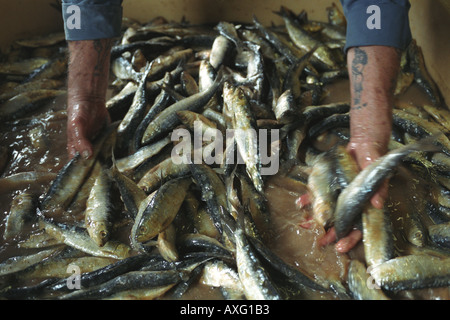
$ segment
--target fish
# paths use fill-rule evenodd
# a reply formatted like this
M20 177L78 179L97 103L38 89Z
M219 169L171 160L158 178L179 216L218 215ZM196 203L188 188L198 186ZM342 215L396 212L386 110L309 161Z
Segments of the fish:
M18 94L2 103L0 106L0 120L5 121L9 121L18 119L28 114L39 110L39 108L43 106L44 103L50 100L62 95L66 93L66 90L60 89L38 89L31 91L26 91Z
M148 125L144 133L141 141L143 145L148 144L158 137L172 129L181 122L180 121L176 113L183 110L198 111L209 101L221 85L224 80L221 75L221 73L219 73L213 85L206 90L193 95L175 103L169 106L159 113Z
M212 168L204 164L198 164L190 163L189 167L191 171L193 179L197 186L201 188L201 199L206 202L208 212L211 216L215 226L221 235L223 230L222 223L223 216L227 207L226 190L224 183L216 172L214 172Z
M396 150L392 150L387 154L378 159L361 171L343 191L339 194L336 205L335 214L335 220L334 225L337 237L339 239L346 235L355 220L361 213L364 207L383 182L391 175L403 157L414 151L439 151L439 147L434 145L435 137L428 139L423 139L414 144L409 144Z
M266 39L275 49L275 50L282 54L291 64L296 63L298 59L296 55L294 54L290 48L286 46L278 36L278 35L262 25L259 21L256 16L253 16L253 22L258 31L261 33L265 40Z
M427 229L429 238L432 242L433 243L439 246L446 248L450 248L450 222L445 222L445 223L429 225Z
M367 266L372 267L385 262L393 258L394 258L394 246L391 223L389 213L384 209L380 209L370 206L362 212L362 229L363 235L364 255Z
M327 153L321 153L314 159L311 165L312 169L308 177L308 190L312 197L311 201L312 203L312 212L314 218L319 224L325 228L329 228L333 223L339 188L340 187L337 180L331 158L332 152Z
M96 244L90 237L85 228L70 227L70 226L52 221L43 215L41 211L38 208L39 226L46 230L44 231L53 237L67 245L94 256L103 257L107 257L117 259L122 259L129 256L131 250L129 246L123 243L113 240L107 242L101 247Z
M38 68L51 61L47 58L35 57L37 58L31 58L16 62L8 63L0 63L0 74L24 75L24 76L28 75Z
M353 297L358 300L391 300L382 290L374 284L370 283L371 279L369 273L363 263L358 260L353 259L350 263L348 271L348 283L349 289Z
M232 267L220 260L206 262L204 267L199 282L203 284L211 287L220 288L226 299L228 297L233 300L244 299L245 297L244 291L243 287L236 270Z
M216 70L223 64L227 64L230 59L230 56L234 47L233 43L224 36L220 35L216 37L211 48L211 51L209 61L212 67Z
M315 58L319 61L325 66L329 69L339 69L334 59L330 50L322 43L315 39L304 30L301 27L296 21L293 14L290 10L285 7L281 6L280 11L275 13L280 15L283 19L285 23L290 38L294 43L298 47L306 52L310 52L313 48L317 47L313 54Z
M176 247L176 230L172 223L163 231L158 234L157 242L157 246L159 251L165 260L170 261L179 261L179 256L178 251Z
M280 300L283 299L267 273L267 270L262 265L255 252L252 248L242 228L237 228L234 233L236 246L236 263L238 274L242 284L245 296L247 300Z
M22 192L15 196L11 204L11 208L9 213L6 218L4 231L3 236L3 240L10 240L20 235L23 230L26 223L32 221L35 217L34 213L36 208L38 204L38 200L36 195L30 192Z
M138 181L137 186L149 194L156 190L160 186L166 182L171 180L175 178L186 176L191 174L189 164L183 162L181 163L175 163L172 158L169 157L155 165L142 176Z
M24 92L31 91L49 89L61 89L64 85L64 81L57 79L40 79L19 84L10 90L3 92L0 96L0 101L4 101L10 99L19 94Z
M111 233L113 208L112 199L112 190L111 192L112 181L110 178L109 172L104 165L100 164L100 168L88 198L87 201L85 213L85 222L86 228L91 238L98 246L102 247L110 238Z
M141 121L142 121L147 110L148 98L146 88L146 84L149 74L151 68L151 64L148 64L140 79L138 87L134 95L132 103L130 107L125 115L121 121L117 129L118 135L117 147L119 155L123 148L124 150L128 149L128 153L133 153L136 151L133 144L129 144L129 142ZM125 146L130 146L127 148Z
M52 248L41 250L36 253L34 253L27 255L23 255L9 258L0 263L0 275L3 276L15 273L24 270L29 267L41 262L43 260L57 254L62 250L61 246L57 246L56 248Z
M167 271L131 271L103 283L97 287L93 287L88 289L78 290L71 293L68 293L58 297L59 300L70 300L81 299L83 300L102 299L110 297L117 293L132 289L136 290L137 289L156 287L177 283L183 278L184 274L178 271L169 270Z
M136 150L136 151L122 158L116 160L115 164L118 170L123 173L130 172L145 162L158 154L166 147L170 145L171 141L170 137L161 138L161 139Z
M414 75L414 80L426 93L430 99L434 106L442 106L442 99L441 94L436 84L426 69L423 55L422 50L417 44L414 38L410 43L407 49L406 48L407 52L409 64L409 68Z
M29 48L38 48L56 45L64 41L65 40L65 36L64 32L55 32L44 36L39 36L31 38L25 39L20 39L15 41L15 43L21 46Z
M225 82L223 92L224 102L232 113L233 117L232 121L234 132L234 136L239 154L245 163L247 173L251 179L257 191L263 194L264 183L261 174L261 162L259 154L258 143L255 130L256 126L255 120L247 100L241 88L239 87L234 87L227 82Z
M369 272L374 279L376 284L380 287L386 290L393 291L419 289L423 288L442 287L450 285L450 278L449 271L450 257L445 257L441 258L429 255L413 254L409 255L396 257L374 267Z
M168 227L177 214L186 195L188 189L192 182L191 177L184 177L170 180L164 184L156 191L154 195L150 195L151 200L142 202L133 227L133 238L138 242L145 242L153 238Z
M442 152L443 152L448 156L450 156L450 141L447 136L440 131L438 127L431 122L425 120L418 116L414 115L402 110L394 109L393 112L393 125L402 128L406 132L416 137L421 138L432 136L436 136L436 139L435 143L442 148Z

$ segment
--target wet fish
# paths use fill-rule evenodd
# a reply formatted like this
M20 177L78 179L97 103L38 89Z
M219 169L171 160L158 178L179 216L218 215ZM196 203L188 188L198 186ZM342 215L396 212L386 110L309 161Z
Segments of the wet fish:
M256 255L256 253L252 248L242 229L238 228L235 232L236 254L236 262L238 274L244 289L246 299L251 300L280 300L281 296L277 289L268 275L267 272Z
M314 160L313 164L311 164L312 168L308 178L308 188L312 198L312 210L314 218L319 224L325 228L330 227L334 220L334 215L338 193L339 187L332 162L330 157L331 153L320 153Z
M226 190L224 183L213 169L204 164L197 164L191 163L189 166L195 182L201 189L202 195L202 200L206 202L208 211L212 218L215 226L220 234L223 231L222 222L224 211L227 207Z
M379 264L386 262L394 257L394 252L392 232L391 223L389 213L382 209L378 209L371 206L363 211L362 216L364 253L366 262L369 267L373 267Z
M46 102L50 100L66 93L66 90L48 89L40 89L36 90L23 92L7 100L0 105L0 119L3 121L8 121L18 119L23 116L36 111Z
M220 260L214 260L216 261L207 262L203 268L203 272L199 281L203 284L209 286L219 288L226 294L225 298L229 297L234 300L239 299L245 298L243 287L236 270Z
M391 151L384 156L378 159L358 174L349 185L348 187L341 192L337 200L335 215L335 220L334 224L337 237L341 238L347 234L356 218L361 214L363 208L378 189L382 182L391 175L404 156L414 151L436 151L440 150L433 144L435 137L431 139L424 139L414 144L407 145L396 150Z
M295 44L297 46L307 52L311 51L313 48L317 47L313 54L315 58L316 58L328 68L331 69L338 69L336 62L335 62L329 49L322 43L316 40L305 31L296 21L292 12L288 9L282 6L279 12L277 12L283 19L290 37Z
M352 259L350 263L348 273L348 283L349 289L353 297L358 300L391 300L382 290L374 284L370 282L371 280L370 275L363 263L357 260Z
M450 270L449 266L450 262L450 257L440 258L428 255L408 255L391 259L383 263L376 266L370 270L370 274L374 279L377 285L387 290L393 291L450 286Z
M4 261L0 264L0 275L2 276L14 273L20 271L24 270L29 267L34 265L51 256L61 252L62 248L57 246L56 248L52 248L38 251L40 252L27 255L23 255L9 258Z
M168 227L177 214L186 195L188 188L192 182L191 177L179 178L171 180L162 185L148 203L144 200L143 205L140 206L138 215L133 226L133 232L132 236L139 242L144 242L153 238Z
M99 246L103 246L110 238L112 223L112 213L113 209L111 188L112 184L112 180L110 180L109 172L104 165L100 165L100 169L87 201L85 213L85 222L86 228L92 240Z
M409 67L411 71L414 75L414 80L427 94L435 106L441 106L442 102L441 95L438 88L436 84L426 69L423 54L421 48L417 44L413 39L407 49L408 56L409 60Z
M37 48L56 45L57 44L62 42L65 40L65 36L64 32L56 32L43 36L39 36L27 39L23 39L17 40L14 42L21 46L31 48Z
M171 270L166 271L131 271L125 274L121 275L102 284L98 287L94 287L87 289L74 291L73 293L69 293L58 297L58 299L65 300L84 299L82 300L91 299L102 299L107 298L121 292L132 289L139 289L163 286L179 282L184 277L182 272Z
M450 222L445 223L430 225L427 230L431 241L439 246L446 248L450 248Z
M100 248L90 237L86 230L74 227L69 227L66 225L54 223L40 214L39 223L41 227L45 229L46 232L55 238L74 248L94 256L104 257L108 257L116 259L122 259L130 255L130 248L125 244L112 240L106 243Z
M126 152L125 149L130 153L134 153L136 150L132 147L136 146L133 144L129 144L129 142L141 121L142 121L147 110L148 96L146 88L146 84L149 74L151 68L151 64L148 64L139 81L139 85L134 95L132 103L130 107L117 128L118 136L117 147L118 145L119 152Z
M46 58L37 58L32 58L23 60L18 62L8 63L4 63L0 64L0 74L7 74L24 75L28 75L32 72L46 63L50 60Z
M234 47L231 41L224 36L220 35L215 39L211 49L210 59L210 63L213 68L217 70L222 64L226 64L229 59L230 61L230 56Z
M264 183L261 174L261 161L259 155L258 143L256 133L256 123L248 102L241 88L239 87L234 87L227 82L224 85L224 102L233 115L232 123L234 131L234 138L236 142L240 157L242 158L246 166L246 170L254 185L257 191L263 193Z
M158 137L172 129L180 123L176 112L184 110L199 111L213 96L221 85L223 80L221 75L218 75L213 85L206 90L193 95L175 103L166 108L157 115L154 120L150 122L145 131L142 138L142 144L144 145L151 142Z
M178 251L176 247L176 228L172 224L163 231L159 233L157 241L157 246L159 251L166 261L178 261L179 257Z
M11 204L11 208L9 213L6 218L5 225L5 229L3 235L3 240L10 240L17 236L19 236L23 230L25 223L32 221L35 216L34 212L37 206L37 196L29 192L24 192L15 196Z
M443 152L450 157L450 141L446 135L441 132L439 128L431 122L424 119L418 116L409 113L405 111L401 110L393 109L393 124L401 128L406 132L414 136L419 138L423 138L429 136L436 136L436 140L435 143L442 148L442 152Z
M178 164L174 162L172 158L169 157L157 164L153 167L141 178L137 184L139 188L143 190L148 194L156 190L159 186L172 179L190 175L191 171L190 172L189 164L183 162Z

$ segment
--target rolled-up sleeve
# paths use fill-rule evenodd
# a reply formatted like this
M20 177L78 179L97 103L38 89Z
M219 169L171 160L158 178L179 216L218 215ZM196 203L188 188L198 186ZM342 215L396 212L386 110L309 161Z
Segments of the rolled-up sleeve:
M411 34L408 15L410 7L409 0L340 0L347 20L347 31L345 51L349 48L357 46L366 46L375 45L390 46L402 49L406 48L411 40Z
M122 0L63 0L62 7L62 14L64 22L64 27L66 40L90 40L116 37L120 35L120 31L122 18Z

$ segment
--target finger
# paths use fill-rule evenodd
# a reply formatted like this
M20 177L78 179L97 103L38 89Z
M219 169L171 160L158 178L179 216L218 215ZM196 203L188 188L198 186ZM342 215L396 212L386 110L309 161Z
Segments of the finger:
M337 242L335 246L336 250L337 251L341 253L345 253L349 251L356 246L356 245L362 238L362 232L359 230L353 230L345 237L341 239Z
M388 193L389 183L387 179L382 185L377 192L371 199L371 203L375 208L379 209L383 209L385 201L388 195Z
M336 239L335 227L331 227L326 233L318 242L320 246L325 246L335 241Z

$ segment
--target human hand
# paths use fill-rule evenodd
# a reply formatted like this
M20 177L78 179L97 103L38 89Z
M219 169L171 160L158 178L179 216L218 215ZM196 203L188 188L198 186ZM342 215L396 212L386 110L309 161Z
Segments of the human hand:
M109 114L106 108L104 100L100 99L99 100L93 99L87 100L81 99L79 100L70 101L67 108L67 147L68 153L71 158L78 152L86 159L90 157L93 153L93 149L91 141L104 125L110 122Z

